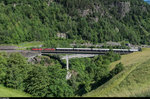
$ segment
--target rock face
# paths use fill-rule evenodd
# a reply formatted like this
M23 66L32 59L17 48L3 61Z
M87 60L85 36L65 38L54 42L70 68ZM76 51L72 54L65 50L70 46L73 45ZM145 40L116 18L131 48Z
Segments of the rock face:
M78 9L78 12L81 17L85 17L89 15L95 15L93 14L98 13L102 16L109 16L107 17L111 18L113 17L109 14L108 13L108 12L103 9L102 5L98 4L93 4L93 6L87 9L81 10L82 9ZM113 3L109 5L109 10L113 9L114 8L118 8L116 9L118 13L118 14L121 19L125 17L127 13L131 12L130 11L130 2L113 2ZM97 17L94 18L93 16L92 20L95 22L98 22L99 18Z
M125 17L126 13L129 13L130 9L130 2L118 2L117 5L119 10L117 11L121 14L120 15L121 18Z
M89 15L95 15L93 14L98 13L102 16L104 16L106 14L103 8L100 4L95 4L94 2L93 6L87 9L83 9L85 10L78 9L78 12L81 17L85 17ZM94 17L92 18L91 18L93 22L98 22L99 20L99 18L98 17Z
M118 15L121 19L125 17L127 13L129 13L131 8L130 7L131 3L130 5L130 2L119 2L121 1L117 2L118 1L114 2L113 3L109 5L109 9L110 11L115 8L118 14Z
M66 33L57 33L57 37L59 38L63 38L66 39L67 37Z
M66 76L66 80L72 79L70 78L74 76L75 77L79 74L73 70L69 71L71 72L68 71Z

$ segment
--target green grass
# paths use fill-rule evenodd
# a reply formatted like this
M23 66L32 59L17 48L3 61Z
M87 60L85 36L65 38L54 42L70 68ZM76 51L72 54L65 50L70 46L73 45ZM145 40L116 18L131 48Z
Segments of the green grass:
M150 97L150 89L146 90L142 92L134 94L136 95L131 95L131 97Z
M150 49L148 48L147 48L142 51L144 52L138 52L126 55L123 55L121 60L118 61L111 64L111 69L113 69L116 64L120 62L121 62L124 64L125 68L126 69L114 77L109 81L103 85L92 91L82 96L85 97L128 97L133 96L135 97L139 95L144 97L146 96L150 96L149 92L150 92L150 57Z
M17 45L15 45L19 47L19 49L24 49L34 47L40 47L38 46L43 45L43 42L37 41L34 41L30 42L24 42Z
M32 97L32 96L26 93L22 92L18 90L13 89L4 87L3 85L0 85L0 97Z

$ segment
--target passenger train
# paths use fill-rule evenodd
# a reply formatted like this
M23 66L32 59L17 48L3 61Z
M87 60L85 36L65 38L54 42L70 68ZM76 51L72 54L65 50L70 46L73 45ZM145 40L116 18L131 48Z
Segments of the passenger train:
M44 48L46 49L40 48L32 48L32 51L94 51L103 52L107 52L111 50L111 49L107 49L97 48ZM111 51L118 52L134 52L141 51L141 48L137 48L139 49L112 49L113 50Z

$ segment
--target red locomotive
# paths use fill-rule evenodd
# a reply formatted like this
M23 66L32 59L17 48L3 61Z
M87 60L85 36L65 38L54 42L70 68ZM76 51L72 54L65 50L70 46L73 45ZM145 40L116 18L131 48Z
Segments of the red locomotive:
M32 48L32 51L42 51L44 49L40 48Z
M40 48L32 48L32 51L55 51L55 48L44 48L46 49Z

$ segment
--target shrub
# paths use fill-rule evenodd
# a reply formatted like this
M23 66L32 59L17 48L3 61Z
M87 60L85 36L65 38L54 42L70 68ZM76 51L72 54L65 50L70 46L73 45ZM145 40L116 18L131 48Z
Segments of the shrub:
M121 63L120 63L116 65L114 69L110 72L111 77L112 77L121 72L124 68L123 64Z

